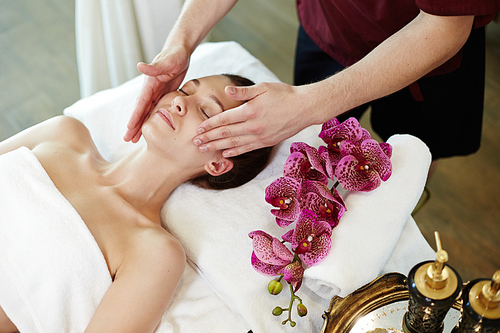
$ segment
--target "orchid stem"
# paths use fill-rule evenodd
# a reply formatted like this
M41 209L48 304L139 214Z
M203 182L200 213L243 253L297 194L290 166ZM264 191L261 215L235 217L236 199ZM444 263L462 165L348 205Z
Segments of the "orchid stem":
M284 308L283 311L288 311L288 318L282 322L282 325L284 325L288 322L290 322L290 324L293 328L296 324L291 318L293 304L296 299L299 300L300 303L302 303L302 299L300 297L296 296L294 292L293 287L290 283L289 285L290 292L291 296L290 299L289 308Z

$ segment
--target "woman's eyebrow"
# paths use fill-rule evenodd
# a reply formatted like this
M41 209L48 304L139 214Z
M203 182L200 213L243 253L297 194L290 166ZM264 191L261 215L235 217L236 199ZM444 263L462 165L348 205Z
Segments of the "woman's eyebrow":
M219 99L215 95L211 94L208 97L212 100L217 104L219 105L223 113L225 110L225 109L223 105ZM201 83L198 79L194 79L190 81L192 82L198 87L199 87Z
M223 113L225 110L223 104L221 102L215 95L211 94L209 96L210 100L211 99L217 104L219 105Z

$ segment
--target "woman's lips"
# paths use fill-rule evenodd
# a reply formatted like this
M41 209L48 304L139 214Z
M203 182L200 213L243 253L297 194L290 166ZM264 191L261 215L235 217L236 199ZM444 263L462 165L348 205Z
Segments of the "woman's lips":
M162 119L173 129L175 130L175 127L172 116L166 109L160 108L157 112Z

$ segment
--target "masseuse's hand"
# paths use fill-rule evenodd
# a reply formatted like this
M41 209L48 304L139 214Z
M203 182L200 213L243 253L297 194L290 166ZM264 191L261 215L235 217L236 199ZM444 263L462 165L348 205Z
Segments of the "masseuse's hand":
M177 89L184 79L188 66L190 53L184 48L180 46L176 46L167 48L157 55L151 64L139 63L137 67L139 71L146 75L142 90L137 100L136 105L128 124L128 129L124 137L125 141L137 142L142 135L141 128L143 124L158 101L164 94Z
M248 102L238 107L219 114L203 122L198 128L198 135L193 139L193 143L198 146L200 151L212 151L222 149L225 157L235 156L253 150L274 145L292 136L313 123L307 113L304 102L299 91L301 88L282 83L261 83L254 86L246 87L236 87L230 86L226 87L226 94L236 100L248 100Z

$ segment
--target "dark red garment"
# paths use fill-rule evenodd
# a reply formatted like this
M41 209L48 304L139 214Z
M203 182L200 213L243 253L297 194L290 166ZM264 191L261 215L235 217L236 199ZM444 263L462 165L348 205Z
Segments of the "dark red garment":
M446 16L465 15L475 15L474 28L484 26L494 18L496 12L500 10L500 0L297 0L297 8L300 22L306 32L317 45L334 59L344 66L349 66L358 61L386 39L406 25L418 15L420 10L430 14ZM460 52L428 76L450 72L460 65L461 56Z

